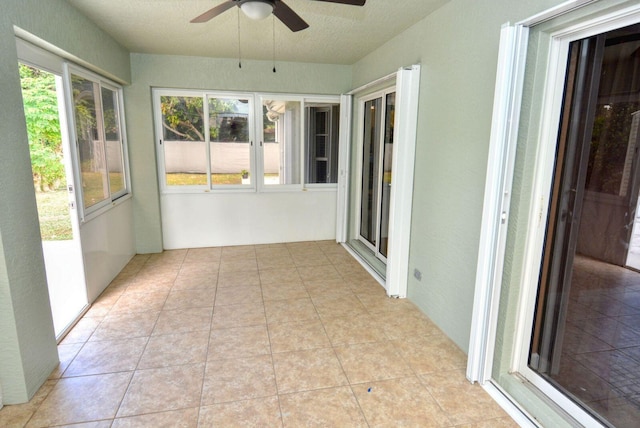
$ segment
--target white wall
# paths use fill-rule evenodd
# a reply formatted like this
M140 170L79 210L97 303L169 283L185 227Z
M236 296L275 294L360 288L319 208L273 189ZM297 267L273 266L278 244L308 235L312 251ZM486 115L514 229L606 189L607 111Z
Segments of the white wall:
M133 224L133 203L131 198L115 205L108 211L81 225L80 232L84 260L88 301L93 302L135 254L134 246L135 236Z
M336 190L311 191L250 193L193 194L166 194L161 196L162 220L165 249L177 248L256 244L335 239Z

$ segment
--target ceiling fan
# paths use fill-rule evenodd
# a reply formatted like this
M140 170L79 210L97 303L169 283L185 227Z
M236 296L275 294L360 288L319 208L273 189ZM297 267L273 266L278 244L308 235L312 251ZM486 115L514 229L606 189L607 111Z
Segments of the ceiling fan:
M227 1L211 9L190 21L192 23L201 23L206 22L235 6L239 7L249 18L256 20L264 19L272 14L286 25L291 31L295 32L303 30L310 26L295 12L281 0L227 0ZM364 6L367 0L314 0L327 2L358 6Z

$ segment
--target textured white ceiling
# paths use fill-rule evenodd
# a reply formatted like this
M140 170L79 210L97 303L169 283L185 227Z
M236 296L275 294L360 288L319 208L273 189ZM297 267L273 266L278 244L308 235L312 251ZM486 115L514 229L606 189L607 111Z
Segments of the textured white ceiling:
M189 20L227 0L66 0L132 52L142 53L238 58L238 8L233 8L204 24L191 24ZM368 0L364 7L351 6L308 0L285 0L286 4L299 14L311 27L294 34L279 21L275 20L275 54L277 61L292 61L337 64L352 64L446 3L449 0ZM274 48L273 37L274 23L271 17L261 21L252 21L240 12L240 46L242 59L272 60Z

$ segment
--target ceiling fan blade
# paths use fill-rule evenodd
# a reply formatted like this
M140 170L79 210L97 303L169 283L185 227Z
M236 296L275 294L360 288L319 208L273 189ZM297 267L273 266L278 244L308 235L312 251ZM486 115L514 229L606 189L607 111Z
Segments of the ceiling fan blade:
M192 23L203 23L208 21L224 12L233 7L236 6L236 1L232 0L228 0L228 1L217 6L211 9L199 16L195 18L190 21Z
M295 32L303 30L310 26L297 14L289 7L282 1L280 0L276 2L273 12L274 15L288 27L291 31Z
M366 2L366 0L314 0L317 1L321 1L325 2L338 3L347 5L360 6L364 6Z

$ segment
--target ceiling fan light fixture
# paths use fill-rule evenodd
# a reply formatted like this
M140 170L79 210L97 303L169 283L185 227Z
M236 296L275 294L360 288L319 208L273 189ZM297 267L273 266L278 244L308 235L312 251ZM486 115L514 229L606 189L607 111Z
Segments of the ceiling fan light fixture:
M261 20L266 18L272 14L274 7L274 2L269 0L249 0L251 1L246 1L241 4L240 7L245 15L251 19L256 20Z

